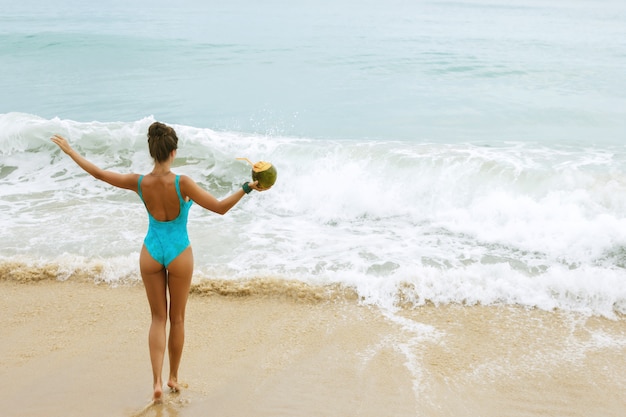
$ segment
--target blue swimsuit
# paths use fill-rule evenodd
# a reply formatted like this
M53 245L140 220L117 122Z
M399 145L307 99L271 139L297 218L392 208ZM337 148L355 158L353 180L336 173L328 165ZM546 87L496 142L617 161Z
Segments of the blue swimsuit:
M160 221L155 219L148 210L149 222L149 226L147 234L144 240L144 244L152 257L158 262L166 267L190 245L187 229L187 222L189 209L194 201L184 201L180 191L179 182L179 176L177 175L175 181L175 187L179 198L180 206L180 211L178 216L174 219L170 221ZM145 206L141 190L142 174L138 181L138 193Z

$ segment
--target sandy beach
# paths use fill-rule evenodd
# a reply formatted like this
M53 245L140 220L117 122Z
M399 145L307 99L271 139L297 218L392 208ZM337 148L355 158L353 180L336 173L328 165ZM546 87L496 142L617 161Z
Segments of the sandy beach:
M0 343L0 417L626 417L626 1L455 0L451 1L145 1L7 0L0 14ZM168 229L158 239L170 258L186 245L183 221L193 250L192 286L186 313L186 338L177 381L184 387L174 394L164 385L163 402L151 404L154 388L148 345L150 310L141 278L145 238L153 258L161 258L150 242L157 229ZM272 189L243 195L261 161L278 173ZM172 127L164 141L149 133L155 121ZM175 201L171 176L178 176L180 199ZM169 382L169 359L165 354L162 378ZM102 169L120 174L102 174L76 155ZM77 154L68 151L59 134Z
M147 344L149 312L142 285L112 287L85 282L44 280L26 283L0 279L0 377L4 382L0 395L0 415L13 417L28 416L331 416L622 416L626 407L626 319L595 318L510 307L425 306L392 314L359 304L350 298L325 299L288 291L280 293L218 290L213 286L196 286L188 305L186 345L179 377L188 387L179 394L167 393L163 404L150 406L151 376Z

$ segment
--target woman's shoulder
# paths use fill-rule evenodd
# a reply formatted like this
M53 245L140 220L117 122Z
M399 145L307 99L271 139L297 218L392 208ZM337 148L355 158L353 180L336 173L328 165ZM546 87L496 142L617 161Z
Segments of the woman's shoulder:
M195 181L190 177L186 175L177 175L178 179L179 187L184 197L188 197L191 192L193 195L193 190L198 187Z
M195 184L195 181L190 177L186 175L181 175L183 174L179 175L176 175L176 177L178 177L179 184L182 186L184 185L188 185Z

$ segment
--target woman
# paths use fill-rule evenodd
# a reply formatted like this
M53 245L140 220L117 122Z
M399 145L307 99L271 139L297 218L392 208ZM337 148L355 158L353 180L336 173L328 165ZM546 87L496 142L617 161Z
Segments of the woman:
M184 342L184 324L185 310L193 272L193 256L187 232L187 215L192 202L218 214L225 214L251 190L263 191L256 182L246 183L229 197L219 200L203 189L189 177L176 175L169 170L176 155L178 139L174 129L160 122L154 122L148 129L148 142L150 154L154 160L154 167L148 175L118 173L101 169L77 153L62 136L56 135L51 139L84 170L95 178L117 187L137 192L148 212L149 226L139 257L140 270L151 311L152 318L149 334L149 346L153 375L153 401L160 402L162 395L162 372L166 343L166 327L168 308L166 290L170 295L169 308L170 330L168 345L170 371L167 385L173 391L179 391L178 373Z

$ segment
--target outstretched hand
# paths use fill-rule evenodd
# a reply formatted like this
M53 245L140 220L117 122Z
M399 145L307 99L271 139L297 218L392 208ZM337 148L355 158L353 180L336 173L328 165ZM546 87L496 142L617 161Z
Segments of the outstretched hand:
M69 144L65 138L57 134L51 138L52 143L53 142L60 147L59 148L65 153L68 154L73 150Z
M269 190L271 187L271 186L267 188L261 188L258 183L258 181L252 181L254 182L249 182L248 185L253 189L260 192L263 191Z

